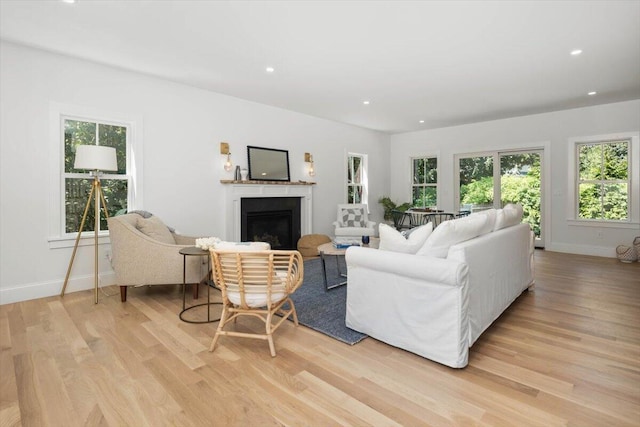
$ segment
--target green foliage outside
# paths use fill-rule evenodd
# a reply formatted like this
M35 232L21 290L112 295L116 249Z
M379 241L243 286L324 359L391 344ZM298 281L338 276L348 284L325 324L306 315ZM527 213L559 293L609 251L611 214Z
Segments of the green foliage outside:
M501 205L503 206L509 203L520 203L523 207L523 221L529 223L536 235L540 236L540 157L536 154L518 154L501 156ZM477 157L475 158L461 159L460 165L461 175L460 200L461 205L471 205L475 207L492 207L494 186L493 179L493 162L491 157Z
M580 163L579 174L579 218L592 219L622 220L628 218L628 141L617 141L612 143L580 144L578 150Z
M427 158L417 158L413 159L412 173L413 177L412 194L412 206L417 207L424 208L433 206L437 206L437 157L429 157Z
M64 139L65 149L64 172L68 174L87 174L91 171L80 170L73 168L77 145L97 145L108 146L116 148L118 171L108 173L126 175L126 127L74 120L65 120ZM93 179L88 177L67 177L65 179L65 232L70 233L77 232L80 226L85 207L91 190ZM128 196L128 181L124 179L103 179L101 183L109 217L126 211ZM89 208L83 231L94 231L94 207L92 202ZM107 222L102 211L100 223L100 230L107 230Z

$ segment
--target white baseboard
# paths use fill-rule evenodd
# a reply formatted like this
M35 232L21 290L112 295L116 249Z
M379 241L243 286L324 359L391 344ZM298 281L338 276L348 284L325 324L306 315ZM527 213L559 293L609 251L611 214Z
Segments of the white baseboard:
M616 253L615 248L594 246L592 245L584 245L562 244L555 243L546 245L545 249L550 251L568 253L591 256L595 256L611 258L616 258Z
M18 286L11 288L4 288L0 289L0 305L41 298L52 296L59 295L62 289L63 284L63 280L58 281L52 281ZM94 288L94 275L89 275L72 278L68 282L65 294ZM114 272L99 273L99 287L112 285L116 283Z

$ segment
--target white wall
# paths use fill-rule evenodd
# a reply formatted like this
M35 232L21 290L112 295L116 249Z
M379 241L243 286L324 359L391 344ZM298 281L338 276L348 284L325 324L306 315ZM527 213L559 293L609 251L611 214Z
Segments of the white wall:
M305 173L304 152L312 152L315 162L313 232L331 235L336 205L345 199L345 155L349 151L369 154L372 218L379 222L383 212L375 200L389 191L389 172L388 168L389 136L384 134L263 105L135 73L3 42L0 46L0 302L4 303L59 294L71 253L71 248L51 249L48 243L50 210L48 198L50 161L49 111L51 102L88 107L142 118L144 205L139 207L155 213L184 234L200 236L225 236L223 200L224 187L219 181L233 176L223 170L224 156L219 155L219 142L229 141L233 163L246 166L246 145L252 145L289 150L292 180L311 180ZM93 284L92 245L79 249L68 291L91 288ZM101 283L110 283L114 278L105 256L108 246L102 246L100 259Z
M546 156L550 163L549 200L546 234L546 248L555 251L614 257L616 245L630 244L634 236L640 235L640 226L636 223L630 228L593 227L569 225L567 207L568 182L568 138L573 137L582 137L640 130L640 100L562 111L418 132L391 135L391 197L399 202L410 201L410 157L426 154L439 154L440 205L446 210L454 209L454 155L490 150L513 149L532 147L547 147ZM631 191L639 192L637 187Z

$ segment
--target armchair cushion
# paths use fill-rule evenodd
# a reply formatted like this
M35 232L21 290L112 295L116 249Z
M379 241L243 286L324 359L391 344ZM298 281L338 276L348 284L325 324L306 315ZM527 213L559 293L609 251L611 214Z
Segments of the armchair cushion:
M359 208L347 208L342 210L341 227L366 227L366 221L363 209Z
M371 236L375 235L375 229L374 227L376 223L368 220L367 206L364 204L339 204L337 208L337 216L336 220L333 224L335 227L335 236Z
M157 216L153 216L146 218L139 216L136 222L136 228L144 234L152 239L163 243L172 244L176 244L174 237L167 227Z

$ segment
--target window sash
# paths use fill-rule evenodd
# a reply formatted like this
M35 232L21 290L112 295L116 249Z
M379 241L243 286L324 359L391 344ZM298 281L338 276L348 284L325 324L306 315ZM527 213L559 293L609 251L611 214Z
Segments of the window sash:
M581 221L631 222L631 191L630 193L632 172L631 165L631 139L619 139L615 139L589 142L575 142L575 196L574 200L575 208L575 219ZM580 154L583 147L601 147L600 160L600 176L605 176L605 152L604 147L609 145L619 144L623 142L626 146L626 160L627 164L626 179L581 179L582 163ZM621 184L626 186L626 193L625 204L626 214L624 218L615 219L606 217L606 195L606 191L601 190L599 196L599 216L595 218L581 216L582 195L581 190L586 185L593 185L601 189Z
M364 177L365 173L364 169L365 165L364 156L361 155L349 154L347 158L347 203L367 203L363 200L365 187L364 184Z
M411 205L424 208L432 206L437 206L438 200L437 194L438 190L438 160L437 156L411 157L411 183ZM433 189L433 196L435 198L427 203L425 199L428 189ZM416 197L417 191L423 195L420 197L421 203L419 204L416 203ZM421 160L423 171L417 171L415 167L419 166ZM433 166L427 170L427 166L432 162ZM434 173L429 173L430 171L434 171ZM420 180L423 182L415 182Z
M78 115L61 114L60 121L61 169L60 195L61 201L60 228L62 237L76 237L79 230L67 231L69 222L77 222L79 227L80 220L76 218L68 218L67 207L68 203L66 187L67 179L75 179L92 181L94 176L89 172L77 172L72 165L66 165L66 138L65 127L67 121L83 122L94 125L95 134L90 141L96 145L101 145L100 134L103 127L121 127L125 129L125 149L123 154L119 149L118 158L120 162L124 155L125 170L123 174L113 171L101 173L100 178L101 182L108 180L117 180L126 181L127 191L126 208L130 208L132 196L132 181L130 155L132 150L131 143L131 137L132 133L131 124L123 122L85 117ZM93 234L93 219L89 225L89 213L81 234ZM105 219L100 219L98 232L105 235L108 231ZM87 199L83 194L80 201L84 210ZM68 166L73 172L66 172ZM101 206L101 212L108 208ZM93 216L93 206L90 213ZM119 170L121 170L121 165L119 161Z

